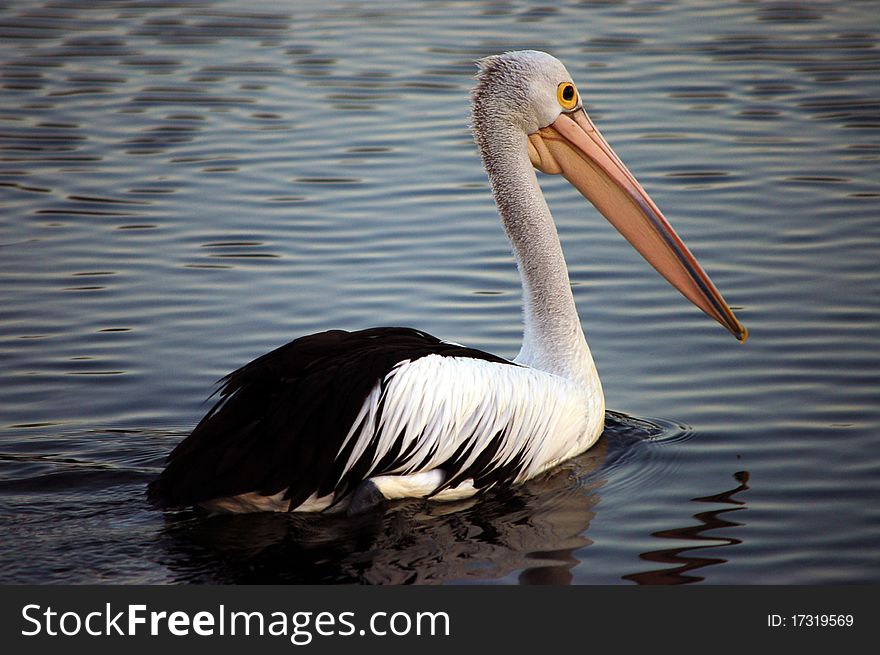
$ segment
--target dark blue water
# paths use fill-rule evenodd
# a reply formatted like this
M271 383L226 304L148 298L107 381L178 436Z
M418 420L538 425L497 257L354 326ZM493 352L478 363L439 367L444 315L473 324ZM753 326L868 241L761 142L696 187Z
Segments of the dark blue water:
M112 2L4 2L0 13L0 582L282 582L725 583L821 584L879 582L880 510L880 22L873 2L582 2L560 3ZM168 452L196 423L219 376L301 333L402 324L512 358L520 344L519 283L467 125L473 59L521 47L548 50L566 62L598 126L701 260L752 334L744 347L677 295L563 179L541 177L562 236L581 317L614 414L598 447L523 487L452 505L405 502L353 521L323 517L163 515L147 506L142 493Z

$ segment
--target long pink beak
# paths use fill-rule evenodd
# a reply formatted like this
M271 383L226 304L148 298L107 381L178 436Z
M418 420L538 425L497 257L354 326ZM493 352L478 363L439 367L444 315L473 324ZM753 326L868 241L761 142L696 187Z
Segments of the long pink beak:
M570 114L561 114L552 124L529 135L529 153L532 164L544 173L561 174L587 198L651 265L690 301L721 324L741 342L746 340L749 332L739 321L703 269L655 204L614 152L582 109Z

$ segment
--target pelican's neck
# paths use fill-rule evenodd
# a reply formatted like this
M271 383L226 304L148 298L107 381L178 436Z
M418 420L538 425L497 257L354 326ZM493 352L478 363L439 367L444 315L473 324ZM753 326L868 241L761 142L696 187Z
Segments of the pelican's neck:
M571 289L567 268L556 228L528 156L527 137L517 129L492 126L491 139L483 139L478 132L477 139L505 230L512 245L522 281L524 309L524 333L522 349L516 358L517 362L567 378L589 389L600 389L595 366L583 333Z

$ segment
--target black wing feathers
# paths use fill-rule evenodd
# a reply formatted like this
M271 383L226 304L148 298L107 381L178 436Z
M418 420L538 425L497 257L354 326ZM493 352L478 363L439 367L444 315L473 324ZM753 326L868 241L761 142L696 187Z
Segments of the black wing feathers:
M371 389L401 361L413 360L432 354L483 359L503 363L509 361L481 351L446 343L428 334L408 328L376 328L354 332L333 330L299 338L258 358L226 376L218 389L219 399L186 439L171 452L164 472L148 487L149 500L162 507L188 506L216 498L250 492L271 496L286 488L292 509L316 492L320 494L352 491L369 465L373 453L368 449L342 481L342 470L355 444L348 444L341 454L343 441ZM389 469L395 462L381 462Z

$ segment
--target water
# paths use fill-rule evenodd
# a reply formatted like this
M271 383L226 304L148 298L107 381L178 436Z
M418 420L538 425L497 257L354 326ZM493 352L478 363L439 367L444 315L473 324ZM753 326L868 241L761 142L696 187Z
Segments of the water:
M880 411L878 407L880 260L880 24L873 2L368 3L107 2L4 2L0 16L0 582L262 582L741 583L812 584L880 582ZM563 180L541 177L562 237L584 326L614 413L597 448L526 486L453 506L403 503L353 522L323 517L163 515L147 506L142 492L168 452L200 418L215 380L238 365L298 335L325 329L403 324L512 358L519 348L519 297L517 276L467 126L467 97L476 57L525 46L548 50L566 61L598 126L700 258L752 334L744 347L677 295Z

